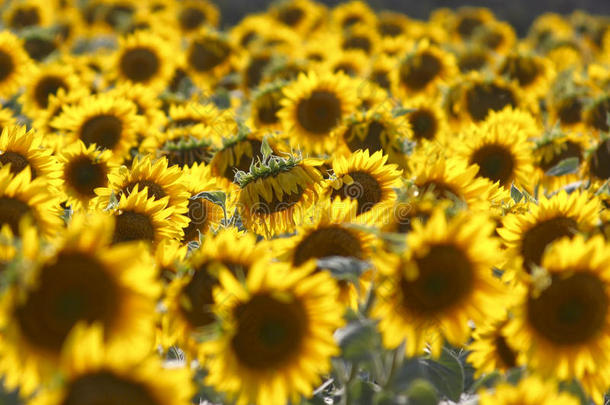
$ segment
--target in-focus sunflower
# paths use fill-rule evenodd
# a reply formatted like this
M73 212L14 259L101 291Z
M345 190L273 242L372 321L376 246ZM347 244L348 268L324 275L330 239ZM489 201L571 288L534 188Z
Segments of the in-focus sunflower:
M211 2L207 0L187 0L179 3L176 8L177 15L176 16L179 29L185 34L191 34L196 31L205 26L216 27L219 21L219 12L216 6Z
M114 73L119 83L124 82L135 84L141 84L159 92L165 88L170 80L174 71L174 59L171 55L173 45L161 37L151 33L139 31L124 38L119 38L119 48L115 55L114 66Z
M182 226L186 221L179 223L170 221L175 210L167 207L167 200L158 200L149 197L149 188L145 185L141 190L139 184L135 184L129 194L123 193L112 211L115 221L114 232L112 240L113 244L135 241L144 241L155 246L163 239L182 239Z
M610 315L608 309L610 298L610 253L602 236L596 235L587 241L579 235L571 239L564 238L551 245L544 254L541 265L545 272L544 277L530 281L518 307L506 330L509 343L527 355L528 365L543 374L562 380L578 379L588 374L597 374L601 379L589 394L601 403L602 395L610 384L610 377L605 370L610 361L609 353L610 339Z
M395 189L401 187L401 172L395 164L387 164L388 158L380 151L370 154L368 150L360 150L347 157L337 157L332 163L333 177L325 182L322 188L324 193L332 199L338 198L342 200L348 199L357 202L356 218L383 220L390 213L390 209L396 200L397 196Z
M11 172L15 174L25 170L30 170L32 180L38 177L44 178L49 186L56 189L61 184L59 166L57 159L53 156L52 151L41 146L42 141L42 137L33 130L27 131L25 126L8 126L2 130L0 137L0 166L10 165Z
M317 193L314 187L322 180L322 176L316 167L322 163L317 160L291 156L284 158L276 156L270 156L264 161L257 161L250 169L249 173L241 172L235 178L240 187L238 202L239 213L246 229L268 238L275 235L292 232L297 224L301 223L305 220L307 211L311 208Z
M70 92L75 90L83 85L72 67L61 63L57 62L37 67L30 73L24 82L25 92L21 95L20 100L23 105L23 110L25 114L31 117L35 117L43 110L47 109L49 102L49 96L56 95L59 91Z
M215 290L219 297L227 297L215 307L215 312L220 318L221 334L214 340L206 343L206 349L211 354L207 363L210 371L205 381L219 390L224 391L240 405L259 403L274 405L285 404L287 400L296 401L299 396L309 397L320 380L320 376L330 371L330 357L338 353L338 348L332 337L335 330L342 325L342 308L336 304L337 288L330 275L324 272L312 273L313 263L298 269L279 268L269 272L269 263L261 260L254 265L243 282L225 270L219 275L222 288Z
M421 97L412 99L407 102L407 108L414 110L406 115L406 119L409 123L412 131L412 136L418 143L433 142L442 142L447 141L448 133L447 117L441 106L439 98Z
M24 49L22 40L8 31L2 31L0 34L0 97L7 98L11 97L18 89L23 82L30 70L32 62Z
M82 322L88 325L98 323L103 327L105 348L116 358L128 359L146 355L152 351L155 302L160 292L160 286L154 273L149 255L139 245L129 244L118 247L107 247L112 236L111 223L105 215L74 216L57 250L49 256L42 253L39 262L25 284L12 286L2 297L2 315L3 341L0 357L0 367L4 372L7 384L12 387L19 384L23 394L27 395L37 388L37 384L51 377L56 370L64 347L76 325Z
M128 100L114 97L110 95L100 94L102 95L94 95L81 99L79 103L73 106L65 106L61 114L50 123L55 127L66 132L68 141L82 140L87 147L94 144L103 149L110 149L113 153L113 160L119 162L128 156L130 149L136 142L136 133L143 125L142 117L138 117L135 104Z
M481 405L576 405L580 403L578 399L567 392L559 392L556 384L552 381L544 381L540 377L532 375L522 378L516 386L508 383L501 383L492 390L479 392Z
M335 145L332 133L347 115L354 111L357 101L353 84L344 74L324 74L320 76L311 71L308 75L300 75L296 81L284 88L285 98L281 101L283 108L278 113L285 131L289 135L293 145L298 146L316 153L330 152Z
M579 233L588 231L598 224L601 205L600 199L587 192L576 191L568 195L564 190L549 198L541 194L537 204L533 202L529 203L528 211L523 213L508 214L503 220L503 227L496 230L503 239L505 244L508 248L507 256L516 258L522 263L516 263L514 271L519 275L532 274L534 268L542 264L542 257L545 250L552 242L566 236L572 237Z
M491 236L494 226L486 216L462 212L449 221L443 212L437 209L425 226L416 220L413 224L413 229L407 236L408 251L400 255L384 255L378 259L377 267L380 273L380 279L377 288L378 297L372 313L375 318L380 319L379 328L382 334L384 345L394 348L406 340L406 353L411 356L422 352L428 345L434 356L439 356L444 340L459 346L466 343L471 332L468 321L478 323L496 317L502 304L502 284L493 277L491 269L498 262L499 243Z

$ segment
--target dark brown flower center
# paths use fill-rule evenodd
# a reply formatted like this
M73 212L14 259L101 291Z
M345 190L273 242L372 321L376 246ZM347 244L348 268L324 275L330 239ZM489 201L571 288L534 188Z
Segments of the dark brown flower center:
M372 72L370 80L377 84L378 85L382 88L388 90L391 88L391 82L389 76L390 72L386 70L376 70Z
M368 37L364 36L359 36L355 35L349 37L344 40L343 45L343 49L346 50L352 49L361 50L368 54L371 50L372 44L371 46L371 41Z
M68 87L64 80L58 76L46 76L37 83L34 92L34 97L36 102L40 108L46 109L48 105L48 99L50 95L56 95L59 90L62 89L66 90Z
M109 371L97 371L93 373L80 376L70 383L67 390L66 396L61 405L106 405L123 403L133 405L161 405L161 402L156 398L152 392L153 390L140 382L132 381L122 376L116 375Z
M570 97L559 104L558 111L558 116L561 123L568 125L577 123L581 121L582 115L582 111L583 107L582 103L578 98L574 97Z
M206 22L206 15L199 9L195 7L185 7L179 14L178 20L181 28L185 31L190 31L194 30Z
M281 98L281 93L276 93L270 92L263 95L256 100L257 109L256 110L257 117L260 122L264 124L269 125L275 124L279 122L279 118L277 114L281 109L282 107L280 103Z
M383 36L396 37L402 34L404 30L403 26L398 23L396 23L389 21L383 21L378 24L377 28L379 33Z
M212 311L212 307L214 303L213 294L213 289L218 283L217 279L211 276L204 265L197 270L193 275L191 279L182 289L181 294L186 300L180 307L181 312L192 328L197 328L207 326L215 321L215 317Z
M341 101L335 93L322 90L315 90L309 97L299 101L297 107L297 119L300 126L310 133L317 135L326 135L335 127L342 117Z
M529 322L537 332L554 343L562 345L572 345L584 343L601 332L605 326L608 307L608 299L603 282L594 274L583 272L576 272L569 276L554 275L550 286L543 290L537 298L530 296L527 303L527 317Z
M120 60L120 69L122 74L129 80L135 82L147 82L156 76L160 68L160 60L154 50L146 47L139 47L126 50Z
M215 208L216 206L212 203L202 198L194 200L189 200L187 216L189 220L189 225L183 228L184 235L183 242L187 242L199 239L199 233L205 234L209 227L211 222L217 214L216 215Z
M25 338L34 345L58 355L68 334L77 323L83 321L88 323L102 322L106 334L112 333L112 328L117 320L120 300L118 287L102 263L96 258L80 252L61 252L54 261L47 262L42 269L36 286L28 295L26 300L16 308L15 317Z
M569 158L577 158L581 160L583 156L583 151L582 147L578 144L571 141L567 141L562 144L559 153L554 154L552 158L549 162L540 164L540 167L546 171L552 168L558 164L562 161Z
M149 216L145 214L129 211L124 211L120 214L115 216L115 228L113 238L113 243L118 243L134 241L148 241L153 242L155 238L155 231L154 226Z
M358 215L370 211L375 205L381 201L382 197L382 189L380 184L373 176L365 172L357 171L355 172L350 172L349 176L353 179L353 183L349 184L345 184L338 190L333 190L331 197L331 200L338 196L344 199L349 198L353 200L357 200L358 205L357 212Z
M434 113L426 109L419 109L407 115L412 128L414 137L418 140L426 139L429 140L433 139L435 137L438 127L437 123L437 119L434 115Z
M224 41L213 38L205 38L207 39L197 40L192 43L189 50L188 57L189 65L199 72L207 72L224 62L231 52L230 48Z
M410 89L417 91L426 87L441 72L443 67L441 61L434 55L428 52L425 52L408 59L400 65L400 79L403 84Z
M40 24L40 17L38 9L35 7L22 6L14 11L9 24L11 28L16 29L20 29Z
M66 183L78 193L84 196L91 197L95 196L94 190L99 187L104 187L108 184L107 177L108 170L106 164L102 162L95 162L86 156L82 156L70 162L66 166L65 173Z
M0 50L0 82L5 80L15 71L15 66L11 55L4 51L5 50Z
M529 274L535 265L540 266L543 254L547 246L554 241L566 236L573 237L578 231L578 224L573 218L558 217L546 220L539 223L534 226L523 234L521 251L524 262L524 266Z
M177 165L181 167L191 166L196 163L209 163L213 155L212 146L208 141L204 141L198 142L194 141L187 145L176 145L170 146L166 144L159 151L167 158L170 166Z
M482 147L474 152L471 158L470 164L477 164L479 167L478 175L489 179L493 182L498 182L503 186L508 186L514 175L515 161L511 152L504 145L490 144Z
M252 161L258 158L262 159L263 156L261 152L262 143L255 139L250 140L245 140L244 142L250 143L251 153L246 152L237 157L235 154L235 146L226 152L234 154L234 160L238 160L234 166L227 166L222 176L233 182L236 171L241 171L248 172Z
M419 274L415 280L410 281L405 278L401 278L400 284L403 300L402 305L409 309L418 313L431 314L447 309L458 303L471 292L474 277L472 264L462 251L454 245L432 245L428 252L422 257L415 259Z
M142 179L142 180L133 181L124 186L122 191L126 192L127 194L131 193L136 185L138 185L138 190L141 191L146 187L148 188L148 198L153 198L159 200L166 196L167 194L163 188L163 187L151 180Z
M477 28L483 25L483 21L480 18L472 16L463 16L460 20L457 26L457 30L461 37L466 38L470 38L474 32L476 28Z
M517 355L515 351L509 346L505 338L500 333L495 337L494 341L496 352L498 356L501 361L504 368L509 369L517 366L516 359Z
M305 16L305 12L301 8L293 6L288 6L279 10L278 16L278 20L287 25L291 27L295 27Z
M0 225L7 224L10 226L11 230L14 235L19 235L19 223L24 215L28 215L32 213L30 206L23 202L15 198L9 197L0 197Z
M540 68L533 58L519 57L508 57L500 68L500 72L502 75L506 75L511 79L516 79L520 86L526 86L532 83L537 78L540 73Z
M271 57L265 55L253 57L246 69L245 74L245 83L248 88L253 88L259 85L263 77L263 74L271 62Z
M231 342L237 358L239 362L250 368L259 370L272 369L279 367L298 356L304 338L308 331L308 315L302 303L296 299L292 301L279 300L268 295L259 294L252 297L248 302L241 304L235 308L234 313L237 323L237 331Z
M465 73L472 71L478 71L484 68L487 64L487 59L485 54L480 52L468 52L460 56L458 62L458 66L461 72Z
M58 48L52 39L41 38L37 37L26 38L24 45L24 48L30 57L34 60L39 62L44 60L46 58Z
M26 168L29 164L27 158L19 153L11 151L6 151L0 155L0 165L4 166L10 163L11 167L10 169L11 173L16 174L20 172ZM36 171L30 165L32 175L32 179L36 178Z
M363 253L361 244L359 238L349 231L338 225L331 225L314 230L303 238L295 248L293 258L293 265L298 266L302 265L308 260L312 258L321 258L335 256L353 257L359 259L363 259Z
M507 106L516 107L515 97L511 90L496 84L490 83L491 84L481 83L473 86L466 94L467 109L474 121L481 121L485 119L489 111L499 111Z
M590 111L588 116L587 123L596 129L603 131L609 131L610 127L608 125L607 118L610 113L610 97L608 97L596 102Z
M382 122L373 121L368 124L364 137L360 138L358 135L358 130L352 126L347 129L344 138L351 152L362 149L363 150L368 150L371 154L378 151L383 150L383 143L382 138L384 137L386 130Z
M113 150L120 141L123 128L123 124L121 120L114 115L106 114L100 114L87 119L82 126L80 133L80 139L88 146L95 144L99 147L105 149Z
M606 140L601 143L594 152L591 158L591 173L597 177L601 179L606 179L610 178L610 140Z

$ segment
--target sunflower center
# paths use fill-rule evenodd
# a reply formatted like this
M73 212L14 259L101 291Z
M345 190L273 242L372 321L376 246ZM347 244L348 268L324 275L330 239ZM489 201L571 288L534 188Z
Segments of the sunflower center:
M26 168L29 164L29 162L26 157L25 157L19 153L11 151L6 151L0 155L0 165L5 166L3 165L11 164L10 172L15 174L19 173ZM36 171L31 166L32 179L36 178Z
M226 178L231 181L233 181L235 172L240 171L248 172L250 167L251 162L257 158L257 157L262 158L261 150L262 144L259 140L246 140L250 145L252 154L244 153L240 156L239 160L236 165L232 166L227 166L223 175ZM234 149L229 153L235 153Z
M278 200L274 192L273 197L272 202L267 202L262 198L259 203L252 207L252 213L258 215L271 214L287 210L295 205L300 201L304 191L299 185L297 192L293 193L284 193L281 200Z
M308 132L317 135L326 135L334 128L341 119L342 114L341 107L341 101L333 92L321 90L315 90L309 97L301 100L297 106L297 119L300 125Z
M382 197L382 188L378 181L368 173L359 171L354 172L350 172L349 176L353 179L353 183L349 184L345 184L338 190L333 190L331 197L331 200L338 196L344 199L348 198L357 200L357 215L365 213L371 210L375 205L381 201Z
M371 50L371 42L369 38L364 36L352 36L348 38L343 42L343 50L354 49L361 50L368 54Z
M15 316L26 339L35 345L54 352L59 352L69 332L80 320L89 323L101 321L106 332L110 332L113 325L116 321L119 302L119 288L106 269L96 258L84 253L76 252L59 253L55 262L46 264L41 270L39 281L35 289L30 292L25 301L16 308Z
M472 265L463 252L453 245L432 245L425 256L415 259L419 273L415 280L409 281L403 277L400 282L404 306L419 313L435 313L449 308L457 303L471 292L473 280Z
M285 24L291 27L295 26L304 18L305 14L301 8L297 7L285 7L279 11L278 19Z
M94 162L85 156L82 156L69 163L65 170L66 183L80 194L86 196L91 197L95 196L95 188L107 186L107 170L104 163L98 163Z
M257 115L259 121L264 124L269 125L275 124L279 122L279 118L277 114L282 107L280 103L281 97L277 97L272 93L268 93L258 100L258 104Z
M47 76L38 82L35 88L34 93L34 97L36 102L40 108L46 109L48 106L48 99L50 95L55 95L61 89L66 90L68 86L66 84L62 78L57 76Z
M582 114L582 110L583 106L581 101L574 97L566 100L560 104L558 111L558 117L562 124L573 124L577 123L581 121Z
M11 230L14 235L19 235L19 222L24 215L31 214L31 208L25 203L17 199L4 196L6 197L0 197L0 224L7 224L10 226Z
M596 103L595 104L590 112L588 123L596 129L603 131L609 131L610 127L608 126L607 119L609 113L610 115L610 98L606 98Z
M146 47L138 47L127 50L122 56L120 62L120 68L123 75L133 82L146 82L153 78L158 73L160 66L160 60L154 51Z
M389 72L385 70L377 70L372 73L371 77L371 81L372 81L384 89L389 90L391 86L391 82L389 76Z
M271 58L267 55L263 55L252 59L246 69L245 76L245 80L247 88L253 88L259 85L263 77L264 71L271 62Z
M354 14L346 16L342 23L342 27L344 28L348 28L360 22L362 22L362 18L361 16L356 14Z
M117 404L122 403L134 405L161 405L160 403L149 390L149 388L138 382L128 380L121 376L118 376L108 371L98 371L91 374L87 374L80 376L69 384L66 396L61 405L88 405Z
M13 72L15 68L13 60L11 56L6 52L0 49L0 82L1 82L8 78Z
M483 21L479 18L471 16L466 16L461 18L461 19L457 26L457 31L463 38L467 38L471 37L475 30L477 28L483 25Z
M419 188L423 194L430 193L435 197L441 199L451 199L458 198L462 199L461 194L456 191L452 186L440 182L435 180L430 180L419 186Z
M145 214L128 211L124 211L115 217L115 228L113 238L113 243L118 243L143 240L144 241L154 241L155 237L155 230L152 222L149 216Z
M21 7L14 12L10 21L10 27L16 29L20 29L40 24L40 18L38 10L36 7Z
M608 309L608 298L605 291L603 282L595 275L583 272L577 272L567 277L553 276L551 285L547 288L536 298L530 297L527 304L527 314L529 322L538 333L555 343L565 345L570 345L583 343L597 335L603 328L606 322L606 317Z
M196 29L206 21L206 16L200 9L193 7L187 7L182 10L179 15L179 21L180 25L183 30L190 31Z
M406 85L409 89L420 90L427 86L442 70L442 66L441 61L431 53L425 52L410 59L401 65L400 70L400 78L402 83Z
M597 177L601 179L605 179L610 178L610 140L606 140L598 146L593 155L591 161L591 172Z
M500 69L501 75L507 75L509 78L517 80L520 86L526 86L532 83L538 76L540 72L539 67L533 59L521 57L509 58Z
M573 218L558 217L543 221L537 224L525 233L522 239L522 246L521 251L524 261L524 266L528 273L532 272L534 265L539 266L541 263L542 256L547 246L554 241L566 236L571 237L577 233L578 225Z
M342 72L349 76L353 77L357 75L357 71L356 67L352 65L348 62L343 62L336 65L333 70L334 73L338 73Z
M333 225L317 229L305 236L301 242L295 247L293 259L293 265L298 266L302 265L308 260L312 258L321 258L333 256L353 257L359 259L363 257L363 250L359 239L351 232L337 225Z
M26 38L24 45L24 48L30 57L34 60L39 62L43 60L58 48L52 39L41 38L37 37Z
M237 331L232 340L232 347L236 354L238 361L250 368L257 369L272 369L285 363L298 354L307 331L308 316L305 309L300 301L296 300L291 301L279 300L270 295L254 295L249 301L236 307L234 312L237 322Z
M460 57L458 62L458 66L461 72L478 71L482 69L487 63L486 54L479 52L468 52Z
M466 93L467 107L468 111L473 119L476 121L481 121L485 119L489 111L489 110L498 111L507 106L516 107L515 97L510 89L491 83L493 84L476 84Z
M432 112L428 110L424 109L419 109L415 111L408 115L408 118L412 128L414 136L417 140L425 139L429 140L433 139L436 134L438 126L436 118Z
M543 163L539 166L546 171L552 168L558 164L562 161L569 158L575 158L582 159L583 151L580 145L576 143L571 141L566 141L562 146L561 151L553 156L551 160L547 163Z
M227 44L220 40L211 38L208 38L204 40L193 41L188 58L189 64L196 70L200 72L206 72L221 64L227 58L230 53L230 49Z
M403 27L399 24L391 22L385 21L387 22L382 22L378 25L378 29L379 33L383 36L397 37L403 33Z
M167 157L170 166L178 165L179 167L191 166L196 163L209 162L212 156L211 145L206 139L201 141L195 141L191 142L186 145L175 144L171 146L167 144L160 150L162 154Z
M148 187L148 198L153 198L157 200L161 199L167 195L163 188L159 185L153 181L144 179L131 182L124 186L123 189L125 193L130 194L133 190L136 185L138 185L138 190L142 191L146 187Z
M204 235L211 218L214 214L213 210L209 208L209 204L207 200L201 198L196 200L189 200L187 216L189 220L189 224L183 228L184 236L183 241L186 242L199 239L199 231Z
M515 164L514 159L510 151L502 145L490 144L491 145L486 145L477 150L471 157L471 164L477 164L479 167L479 175L489 179L493 182L498 182L504 186L508 185L513 176L513 172Z
M190 325L194 328L203 327L209 325L216 320L212 311L212 307L214 303L213 294L213 288L219 283L216 279L210 275L204 266L198 269L193 275L191 279L183 288L181 294L186 297L187 301L180 306L180 310Z
M512 368L517 366L516 358L516 354L512 348L508 344L505 338L500 333L495 337L494 341L496 352L498 356L502 362L505 368Z
M106 114L101 114L89 118L83 125L81 129L80 139L84 142L87 147L93 144L95 144L101 148L112 150L119 142L123 128L123 124L121 120L114 115Z
M360 149L364 150L368 150L371 154L378 151L383 150L382 137L386 130L385 126L381 123L377 121L371 121L367 127L364 138L357 137L356 131L354 127L349 127L345 133L344 137L348 146L352 152Z
M483 44L488 48L494 50L504 43L504 36L499 32L495 31L491 31L486 33L486 34L483 38Z

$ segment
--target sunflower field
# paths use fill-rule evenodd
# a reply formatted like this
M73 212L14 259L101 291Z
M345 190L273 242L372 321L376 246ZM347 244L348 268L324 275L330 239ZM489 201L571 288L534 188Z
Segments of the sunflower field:
M450 405L584 405L609 403L610 383L610 17L583 13L538 15L524 37L485 8L436 9L425 22L394 11L375 10L364 1L350 1L331 7L309 0L281 0L231 26L221 28L219 7L208 0L3 0L0 13L0 404L24 405Z

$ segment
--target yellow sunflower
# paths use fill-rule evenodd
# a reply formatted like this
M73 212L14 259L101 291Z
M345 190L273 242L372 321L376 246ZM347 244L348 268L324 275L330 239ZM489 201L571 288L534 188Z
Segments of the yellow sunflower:
M376 19L375 12L365 2L358 0L353 0L348 2L337 5L332 11L330 16L332 23L342 30L347 29L356 24L362 24L371 28L375 27Z
M263 85L254 92L251 97L250 112L250 116L248 124L255 129L274 130L281 131L281 122L278 114L282 107L281 101L284 97L283 90L285 83L282 81L274 81L274 82Z
M13 126L17 124L17 119L16 119L12 110L8 108L0 108L0 133L5 127L12 126Z
M24 49L23 41L8 31L2 31L0 34L0 97L9 98L16 92L29 73L32 65L32 62Z
M205 127L210 127L214 131L216 139L227 136L237 129L237 124L231 110L221 110L213 103L209 101L190 100L181 104L170 104L168 114L168 121L166 125L166 129L180 132L197 131L201 131L205 132Z
M544 277L528 283L519 305L506 330L509 342L520 351L527 354L528 365L542 374L564 380L577 379L588 374L598 374L601 378L595 392L588 392L595 396L596 401L601 401L601 395L594 395L605 391L610 384L610 375L606 372L609 363L610 327L610 315L608 309L610 298L610 254L603 238L598 234L587 241L579 235L571 239L564 238L551 245L543 255L541 265L544 270Z
M146 126L150 128L156 129L164 127L167 122L167 118L161 109L162 103L154 90L147 86L140 84L123 83L113 88L109 92L119 98L124 98L130 100L136 105L137 115L145 117L146 122Z
M61 114L50 122L53 126L65 132L68 141L82 140L87 147L94 144L103 149L107 149L113 151L113 161L119 162L128 156L130 149L136 142L136 133L144 124L142 117L137 116L136 105L130 101L114 97L110 95L100 94L102 95L94 95L81 99L79 103L73 106L65 106Z
M218 140L218 134L213 127L200 125L196 125L187 129L178 128L155 132L143 140L140 147L140 152L146 154L154 154L160 156L165 156L168 160L170 166L177 166L183 168L190 167L196 164L202 164L209 163L217 146Z
M499 65L497 70L498 74L505 76L510 80L516 81L518 85L523 91L524 96L536 99L541 98L546 95L555 76L555 72L551 62L545 58L534 54L516 52L507 55Z
M203 28L195 33L190 40L184 55L187 73L197 84L205 90L209 89L221 78L231 70L236 64L237 51L234 46L226 36L206 28Z
M377 14L377 23L376 28L378 33L383 37L389 37L394 38L409 35L410 26L412 22L410 18L402 13L390 11L382 11Z
M583 111L583 120L589 130L598 133L606 132L610 130L607 120L608 114L610 114L610 96L604 93L604 95L595 98Z
M271 7L269 11L270 16L278 22L294 30L299 33L306 35L312 30L321 18L325 17L325 9L323 5L314 1L308 0L292 0L283 2Z
M344 51L339 51L331 55L320 68L322 71L326 70L333 73L342 73L348 76L357 78L362 77L367 73L368 67L368 57L362 50L346 50Z
M339 40L339 47L343 52L354 51L359 51L363 53L368 57L377 54L380 38L376 31L371 29L371 27L364 24L356 23L343 31Z
M30 28L47 26L51 24L54 18L52 3L41 0L22 0L8 3L9 7L3 11L2 16L6 26L12 30L17 31Z
M303 222L317 195L316 184L322 180L322 176L316 167L320 165L320 161L312 159L303 159L292 155L285 158L270 156L265 162L259 161L253 165L248 173L240 172L235 178L240 187L238 202L239 213L245 227L252 232L268 238L278 234L292 232L296 225Z
M397 68L399 62L396 58L384 55L381 55L371 61L368 76L369 80L389 92L397 85L394 82L396 76L392 74L393 70Z
M396 189L402 187L401 172L395 164L387 164L388 158L380 151L370 154L368 150L364 151L360 150L347 157L338 157L332 162L333 176L321 185L324 194L333 199L338 198L342 200L348 200L357 201L357 218L364 220L369 219L385 220L397 198Z
M466 46L464 47L460 47L456 55L456 63L461 73L467 73L471 71L483 71L489 68L493 61L491 53L486 49L480 46Z
M11 287L2 297L0 318L3 331L0 365L9 387L19 386L25 396L37 388L37 384L48 380L56 370L64 347L76 325L82 322L89 325L99 323L103 328L103 340L108 351L116 358L121 358L125 361L148 354L152 350L155 302L160 292L160 286L154 273L150 257L139 245L133 244L112 247L108 246L112 236L111 221L104 215L75 216L53 254L41 253L32 274L24 284Z
M209 374L205 377L205 382L224 392L239 405L258 403L274 405L284 404L289 400L296 402L300 396L309 397L321 380L320 375L330 372L330 358L340 352L333 338L334 331L342 325L342 308L336 305L337 285L325 271L312 274L314 263L297 269L280 268L269 271L270 263L265 260L258 260L242 282L225 269L220 275L221 288L214 290L219 297L229 297L215 305L215 312L220 319L221 332L215 340L206 343L206 349L209 353L208 366Z
M179 3L176 8L177 25L183 34L191 34L195 32L199 29L206 26L215 27L218 25L219 19L219 12L217 7L211 2L207 0L186 0Z
M568 195L564 190L550 197L540 196L538 203L530 202L526 212L507 215L503 220L503 226L497 230L508 249L507 256L516 258L518 262L513 270L519 275L532 274L535 267L542 265L542 257L546 248L554 241L566 236L572 237L581 232L587 232L598 224L601 205L600 199L587 192L576 191Z
M483 27L487 24L496 20L493 14L489 9L480 7L461 7L450 19L449 24L451 33L456 35L451 38L456 38L461 41L467 41L472 38L473 34L479 29Z
M597 142L589 153L587 161L587 167L589 175L594 179L596 183L601 183L610 178L610 138L604 139L604 137L601 141Z
M300 75L297 80L284 88L285 97L281 102L283 107L278 113L285 131L294 145L316 153L330 152L335 145L335 140L332 134L345 117L354 111L357 102L354 85L344 74L324 74L320 76L311 71L308 75Z
M558 392L558 388L553 381L545 381L537 376L528 376L521 379L517 385L511 385L507 383L502 383L496 386L493 392L489 391L483 391L479 392L480 397L479 404L484 405L576 405L580 403L578 399L566 392Z
M435 143L448 141L448 129L447 116L443 110L440 102L440 98L424 97L417 97L406 101L406 107L413 110L406 115L406 119L410 125L412 133L412 137L419 143L433 142Z
M508 22L494 21L488 23L474 31L472 41L478 45L496 53L501 55L505 54L513 48L516 42L517 38L514 28Z
M550 137L544 137L536 143L536 146L533 152L536 159L536 177L542 186L549 192L554 192L567 185L580 180L579 173L571 173L558 176L554 176L546 175L546 172L557 165L565 159L576 158L579 166L585 162L585 152L588 148L590 143L590 138L577 133L560 133L555 136L552 133Z
M71 66L57 62L35 67L24 82L25 91L20 97L20 101L23 105L23 112L28 116L33 118L42 111L47 109L49 105L49 96L57 94L59 91L70 92L75 90L83 85L80 79Z
M380 319L379 328L382 334L384 345L394 348L406 340L406 353L411 356L420 353L428 346L434 356L438 356L445 340L454 345L462 345L466 343L471 332L468 321L478 323L497 317L503 301L502 285L492 274L492 267L498 262L500 253L498 240L491 237L494 225L487 217L464 212L448 221L442 211L437 210L424 226L416 220L407 238L408 250L401 255L390 254L379 257L376 264L381 276L376 289L378 298L372 312L375 318Z

